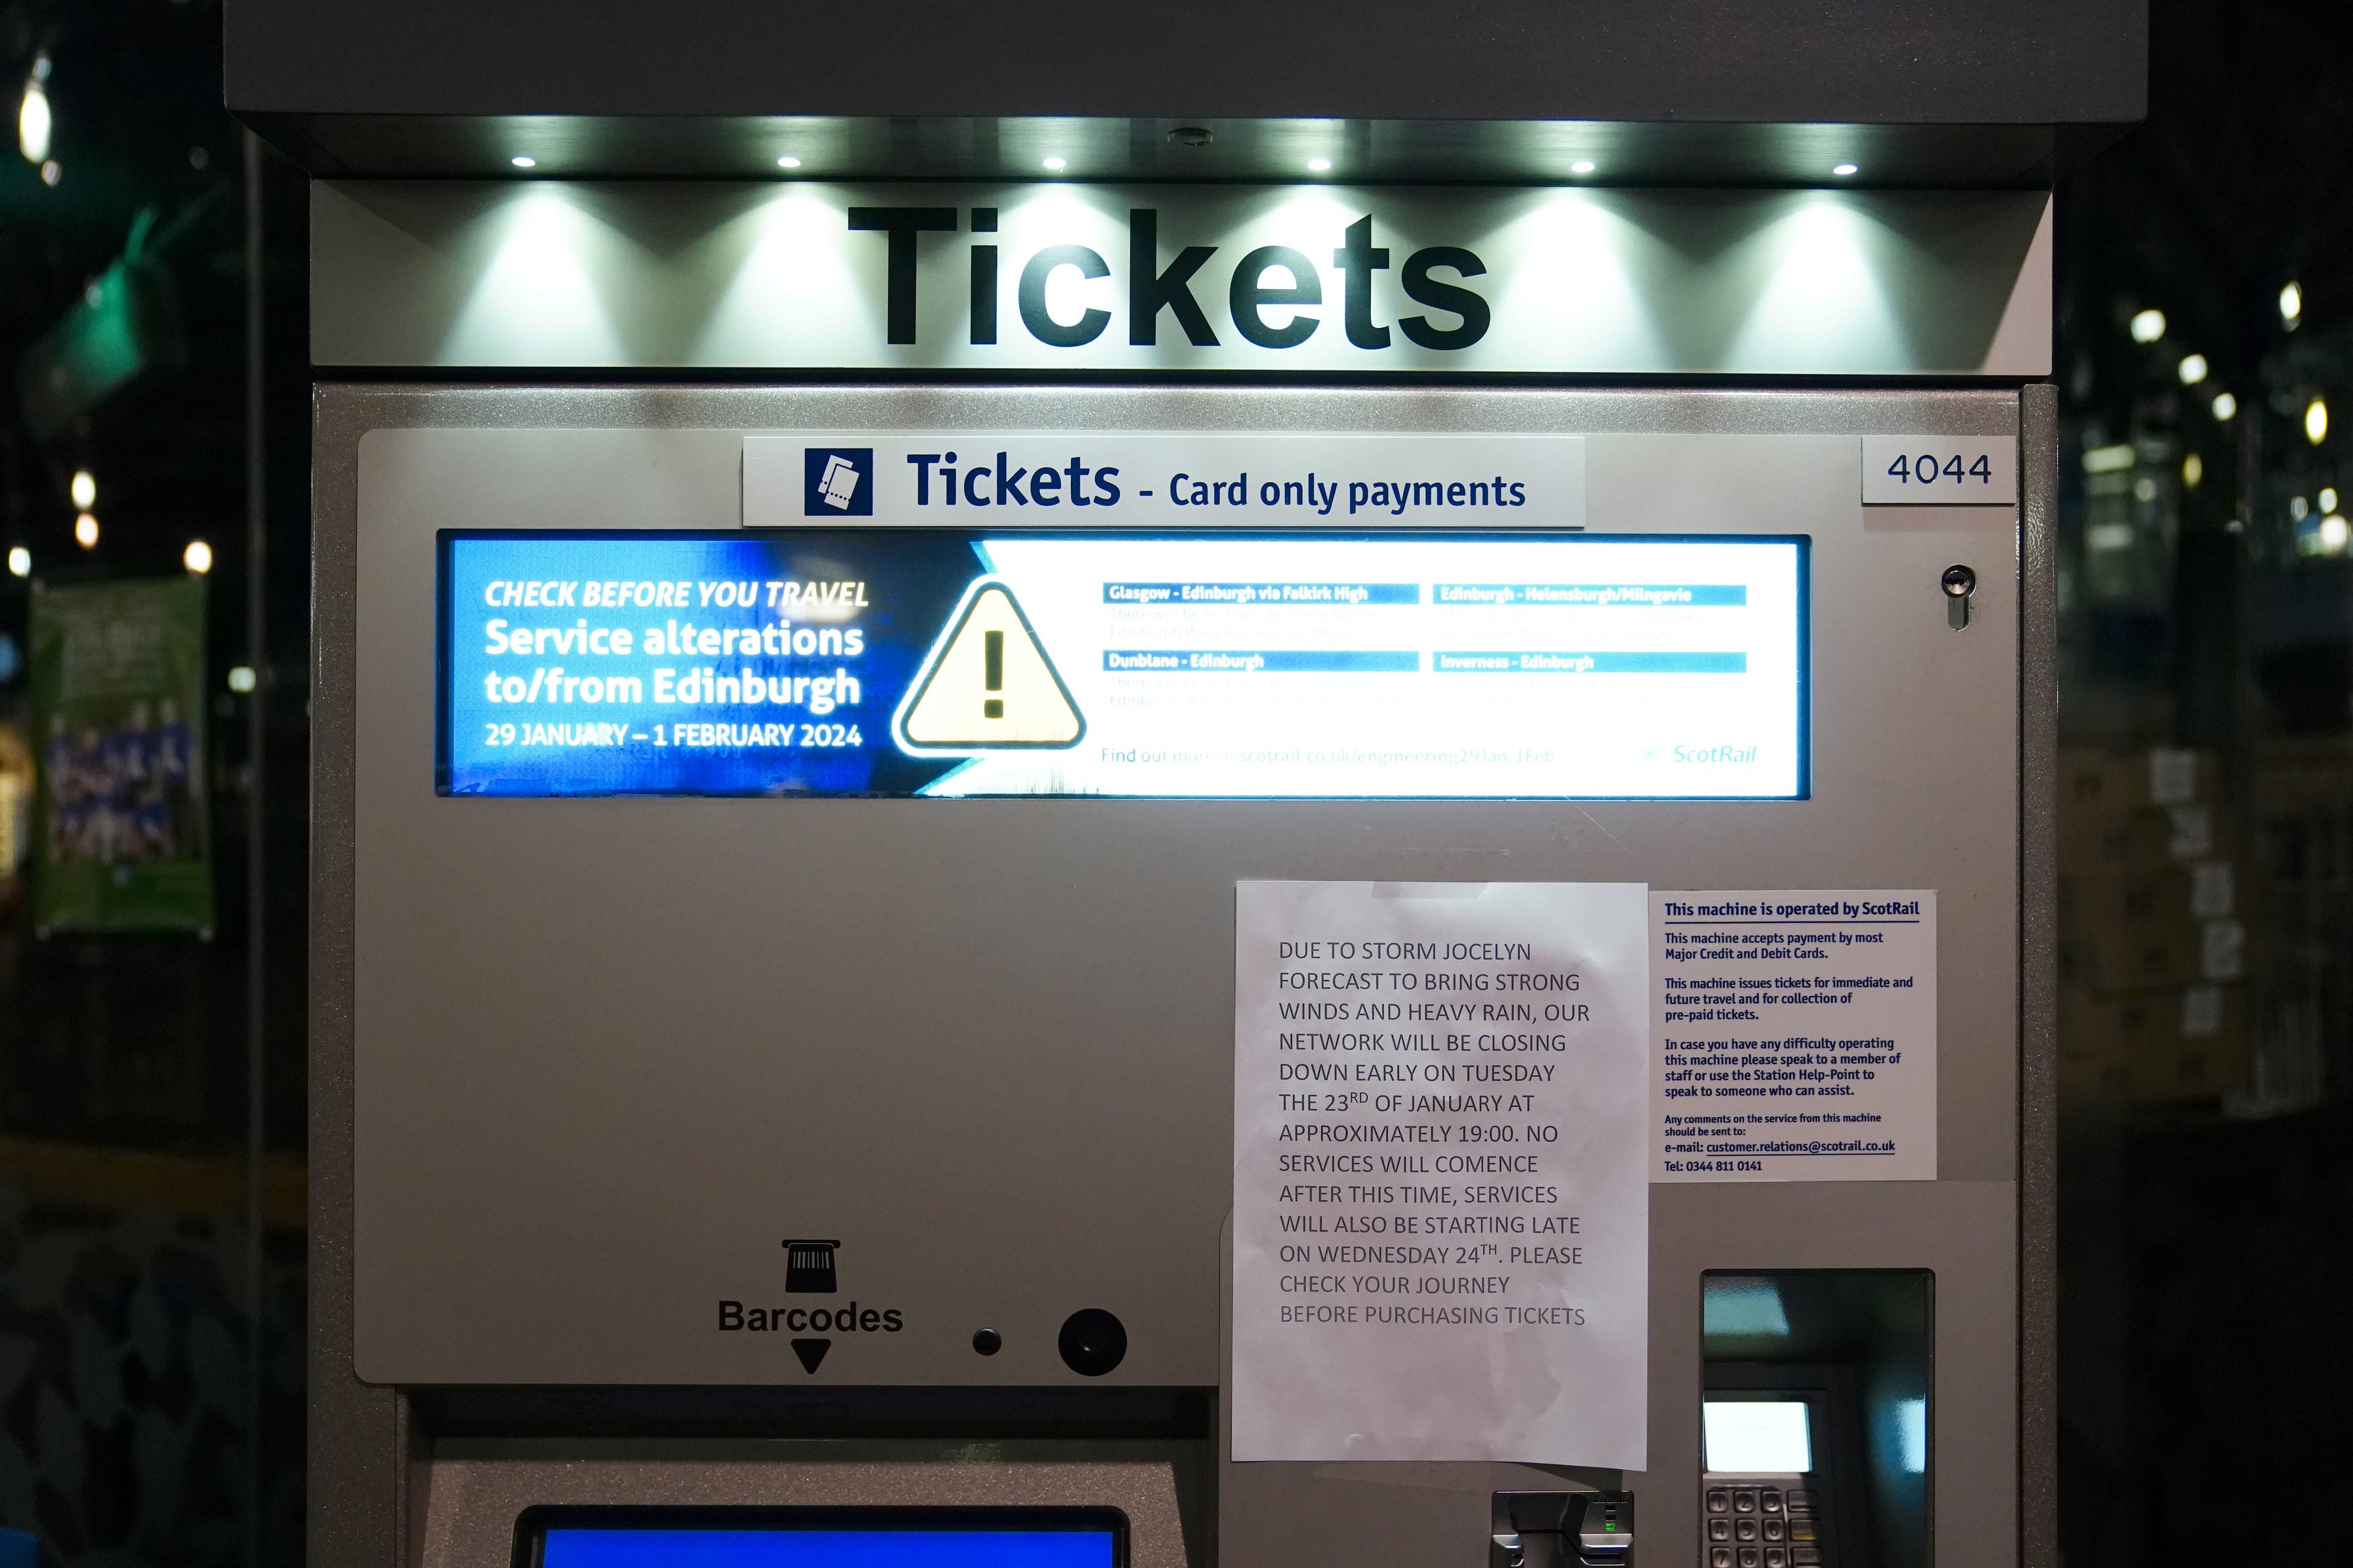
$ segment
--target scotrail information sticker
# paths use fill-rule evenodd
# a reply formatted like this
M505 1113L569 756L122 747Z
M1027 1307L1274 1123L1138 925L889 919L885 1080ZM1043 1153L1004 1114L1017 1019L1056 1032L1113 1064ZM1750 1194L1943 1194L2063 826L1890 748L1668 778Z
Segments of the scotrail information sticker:
M1854 890L1725 889L1653 892L1651 978L1656 1048L1652 1087L1653 1180L1675 1182L1936 1180L1937 1173L1937 904L1934 889Z
M446 532L441 536L441 791L479 795L761 794L1293 798L1790 798L1806 794L1806 541L1786 537L1001 532L908 527L715 533ZM858 504L871 491L856 453L827 449L805 464L809 505Z

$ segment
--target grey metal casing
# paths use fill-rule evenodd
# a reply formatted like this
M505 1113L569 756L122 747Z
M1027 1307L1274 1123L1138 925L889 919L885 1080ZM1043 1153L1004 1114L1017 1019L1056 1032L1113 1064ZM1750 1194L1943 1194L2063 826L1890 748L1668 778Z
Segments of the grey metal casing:
M2082 157L2146 113L2147 0L2077 0L2064 6L2021 6L1995 0L1920 0L1896 13L1866 5L1716 0L1494 0L1443 15L1392 0L1340 7L1314 0L1211 0L1177 12L1050 0L818 8L680 0L655 17L609 0L421 0L394 7L352 0L227 0L223 37L228 108L315 174L375 177L509 174L512 154L537 154L541 174L759 175L787 152L826 174L997 177L1058 152L1088 177L1287 178L1318 153L1371 178L1560 179L1575 156L1599 157L1607 179L1651 184L1778 183L1818 178L1842 157L1890 185L2042 184L2052 156Z
M905 1310L908 1333L837 1351L820 1383L1067 1384L1051 1331L1076 1306L1113 1307L1134 1346L1112 1383L1210 1386L1221 1381L1220 1231L1229 1185L1232 882L1240 877L1645 880L1655 886L1936 887L1941 904L1939 1182L1653 1189L1651 1486L1644 1492L1646 1551L1694 1543L1699 1271L1715 1267L1934 1267L1939 1275L1936 1511L1955 1561L2014 1562L2016 1478L2037 1473L2048 1427L2021 1429L2019 1301L2047 1302L2047 1113L2021 1086L2046 1090L2047 971L2021 975L2021 934L2049 921L2019 805L2048 706L2049 660L2021 630L2049 492L2048 433L2026 441L2024 512L1863 510L1856 488L1861 434L2018 434L2020 394L1053 389L330 389L319 405L313 1434L320 1534L321 1561L374 1560L397 1538L405 1401L375 1384L807 1383L783 1346L711 1331L711 1303L779 1277L781 1235L841 1236L844 1292ZM885 426L1574 430L1588 436L1588 523L1596 531L1801 532L1813 537L1813 795L1781 803L466 801L432 795L432 537L438 527L732 527L736 441L749 429ZM1371 1562L1422 1560L1414 1542L1482 1542L1486 1467L1377 1481L1360 1467L1228 1466L1221 1500L1228 1555L1262 1562L1298 1531L1359 1538ZM1982 583L1968 633L1947 632L1936 577L1960 559ZM1006 1353L980 1362L968 1338L984 1322L1006 1332Z

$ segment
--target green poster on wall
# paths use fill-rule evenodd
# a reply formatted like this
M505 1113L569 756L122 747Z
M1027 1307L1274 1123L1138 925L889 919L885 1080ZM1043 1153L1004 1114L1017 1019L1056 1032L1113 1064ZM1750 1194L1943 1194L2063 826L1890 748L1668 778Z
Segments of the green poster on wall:
M29 626L29 670L37 773L31 848L33 925L40 934L180 931L209 937L214 922L204 724L205 595L202 578L188 577L34 588Z

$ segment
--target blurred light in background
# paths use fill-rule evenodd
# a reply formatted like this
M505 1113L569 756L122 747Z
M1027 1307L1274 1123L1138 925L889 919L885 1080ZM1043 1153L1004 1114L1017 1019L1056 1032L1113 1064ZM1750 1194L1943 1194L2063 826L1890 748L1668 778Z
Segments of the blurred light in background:
M2204 381L2209 374L2209 363L2203 354L2192 353L2182 358L2178 364L2178 376L2184 385L2195 385Z
M252 692L257 686L256 672L248 666L240 665L229 668L226 681L232 693L246 694Z
M2140 310L2131 318L2129 325L2130 334L2135 342L2142 343L2155 342L2164 335L2167 324L2166 317L2161 310L2151 308Z
M2213 416L2219 421L2227 423L2234 417L2238 410L2237 400L2232 393L2225 391L2215 395L2211 405Z
M2316 447L2325 440L2328 428L2328 412L2325 400L2315 396L2306 406L2304 416L2304 429L2309 443Z
M2201 456L2193 452L2184 458L2181 469L2182 481L2186 489L2195 489L2202 480L2204 467Z
M94 507L98 493L94 477L88 469L75 471L70 481L69 493L72 503L78 510L87 510Z
M184 552L183 560L185 569L192 574L203 574L209 572L214 563L213 552L207 542L202 539L190 541Z
M50 72L49 58L44 53L37 57L27 78L20 108L18 127L20 153L26 162L40 165L48 160L53 131L52 110L44 87Z
M2281 289L2278 300L2278 307L2283 322L2292 331L2299 322L2302 311L2302 299L2300 287L2295 281L2289 281Z
M10 574L21 578L29 577L32 567L32 560L29 549L21 545L10 547L7 554L7 565Z
M84 510L76 517L74 533L77 542L83 549L93 549L99 542L100 532L99 523L93 513Z

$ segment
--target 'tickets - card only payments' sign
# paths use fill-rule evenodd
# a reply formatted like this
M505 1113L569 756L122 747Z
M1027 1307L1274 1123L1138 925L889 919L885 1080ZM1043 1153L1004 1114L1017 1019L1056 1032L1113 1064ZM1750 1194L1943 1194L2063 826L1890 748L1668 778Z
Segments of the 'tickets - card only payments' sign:
M1492 1460L1642 1468L1646 1461L1648 1258L1647 1136L1640 1126L1648 1058L1647 889L1633 884L1241 882L1237 889L1232 1337L1233 1456L1237 1460Z
M1164 530L1410 528L1578 531L1585 526L1585 440L1577 436L1255 432L1010 431L888 428L804 430L744 438L743 516L745 527L944 525Z
M981 533L926 527L747 533L444 533L441 537L441 778L444 793L526 795L610 794L1071 795L1270 798L1793 797L1806 793L1804 540L1729 536ZM857 499L859 479L818 470L811 483Z

